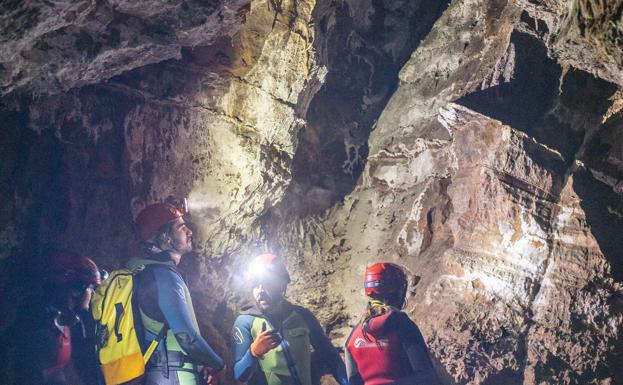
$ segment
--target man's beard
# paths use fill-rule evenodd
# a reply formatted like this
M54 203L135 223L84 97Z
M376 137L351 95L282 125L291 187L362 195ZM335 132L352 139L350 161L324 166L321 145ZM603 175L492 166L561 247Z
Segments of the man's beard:
M261 293L256 300L256 304L261 311L269 313L275 311L278 307L281 302L281 297L275 298L267 293Z
M180 253L181 254L185 254L190 252L193 250L192 243L192 238L189 238L184 242L177 240L173 240L172 245L172 249Z

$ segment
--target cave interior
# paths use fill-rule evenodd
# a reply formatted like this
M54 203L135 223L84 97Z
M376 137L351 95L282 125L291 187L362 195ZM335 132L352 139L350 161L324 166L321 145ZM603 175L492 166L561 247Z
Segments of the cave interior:
M52 1L21 0L0 2L0 303L3 364L14 360L10 332L31 295L39 290L53 250L68 249L83 253L111 272L139 253L132 221L143 207L171 196L188 197L195 250L180 263L193 297L202 333L224 358L231 360L230 326L250 295L240 275L253 255L270 251L284 257L292 278L287 298L312 310L336 347L340 349L366 303L362 290L363 271L372 263L386 260L401 265L410 274L406 312L421 330L443 384L495 385L500 384L623 384L623 17L623 1L573 0L238 0ZM3 365L2 378L9 384L11 372ZM335 383L325 375L322 384Z

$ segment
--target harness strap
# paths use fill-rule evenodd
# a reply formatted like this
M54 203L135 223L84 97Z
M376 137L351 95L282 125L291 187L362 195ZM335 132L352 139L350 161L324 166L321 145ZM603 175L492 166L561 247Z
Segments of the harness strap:
M298 373L296 366L289 349L289 344L287 340L286 340L281 332L278 332L281 340L280 345L282 348L283 353L287 363L289 372L291 377L296 385L302 385L302 382ZM270 328L274 330L274 328L268 319L264 319Z
M167 356L166 341L166 337L170 326L164 321L162 327L154 339L149 344L143 356L143 361L146 366L152 356L156 350L161 341L165 340L164 351L164 359L166 362ZM134 272L136 278L137 277L147 271L152 269L157 266L165 266L167 265L154 264L140 265ZM168 369L168 365L163 365L163 374L167 379L169 376ZM133 289L135 292L140 284L140 279L136 279L136 284ZM138 310L137 314L140 314L140 304L135 300L136 310ZM141 327L142 330L142 321L140 321Z
M191 357L187 355L182 352L176 351L169 351L166 356L166 359L163 352L155 352L148 366L149 368L165 366L165 362L170 368L181 367L187 364L197 364Z

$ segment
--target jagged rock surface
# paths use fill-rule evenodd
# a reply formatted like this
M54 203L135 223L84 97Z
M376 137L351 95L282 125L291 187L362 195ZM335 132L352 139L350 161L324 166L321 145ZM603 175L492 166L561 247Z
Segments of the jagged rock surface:
M0 151L0 275L7 321L0 323L3 333L14 314L9 305L37 287L38 266L44 266L50 245L85 251L109 269L136 252L131 219L144 205L172 194L189 197L198 252L184 261L204 332L221 353L228 355L227 332L248 290L238 275L254 252L269 250L284 253L294 279L288 296L314 310L337 345L343 341L366 304L360 288L365 265L382 259L398 262L411 272L408 312L421 327L440 374L448 384L622 384L623 333L623 165L620 20L622 1L555 1L458 0L448 4L436 1L167 1L137 5L131 2L3 2L0 20L0 85L2 93Z
M37 1L3 1L0 8L0 94L5 95L17 90L29 91L35 94L53 94L79 86L103 81L129 70L168 59L181 58L181 48L212 44L218 37L234 35L241 23L249 5L249 0L203 1L154 1L140 2L117 0L103 2L90 0L37 2Z
M623 9L623 4L622 0L602 1L597 0L549 1L534 2L522 0L517 2L526 11L524 21L534 33L544 39L553 56L557 58L561 64L570 67L579 68L618 85L623 85L623 78L622 74L623 66L622 54L623 46L621 39L623 35L623 20L620 16Z

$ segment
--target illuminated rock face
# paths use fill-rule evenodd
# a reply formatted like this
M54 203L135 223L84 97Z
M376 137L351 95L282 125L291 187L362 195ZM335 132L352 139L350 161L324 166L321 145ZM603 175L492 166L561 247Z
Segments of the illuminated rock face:
M440 374L448 384L622 384L623 333L623 152L618 33L621 2L517 2L477 0L461 1L270 1L159 2L138 7L132 2L4 3L0 72L3 98L1 144L0 273L9 293L3 302L24 296L37 282L32 261L44 261L49 244L84 251L110 269L137 252L130 221L143 206L171 195L189 196L198 257L184 260L204 334L227 357L227 331L247 292L239 277L254 252L270 250L285 255L293 280L288 296L313 310L339 345L366 306L360 284L366 265L381 260L395 261L409 270L411 283L407 310L423 331Z
M438 143L423 146L423 151L414 153L407 167L420 164L419 159L434 156L439 165L447 161L447 174L430 173L421 183L421 194L416 195L408 218L395 240L398 260L422 277L409 309L431 339L430 343L447 370L457 381L513 383L587 383L605 369L617 342L623 318L616 304L617 292L608 263L589 227L578 196L574 189L576 175L582 174L582 168L568 167L559 153L508 127L458 106L451 106L441 113L441 119L452 135L452 141L441 151ZM554 357L567 364L554 370L550 365ZM488 362L486 366L473 371L472 362ZM371 178L385 177L388 173L377 174L371 169ZM406 167L402 161L388 167Z

